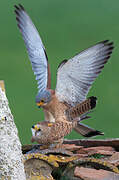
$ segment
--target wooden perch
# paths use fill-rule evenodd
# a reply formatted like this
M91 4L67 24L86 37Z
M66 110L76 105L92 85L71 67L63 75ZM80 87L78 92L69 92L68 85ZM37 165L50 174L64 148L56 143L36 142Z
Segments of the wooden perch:
M4 81L0 81L0 179L3 180L24 180L26 179L24 170L24 166L22 161L23 157L21 149L21 144L18 136L18 132L16 126L14 122L14 119L12 115L9 107L7 98L5 94Z

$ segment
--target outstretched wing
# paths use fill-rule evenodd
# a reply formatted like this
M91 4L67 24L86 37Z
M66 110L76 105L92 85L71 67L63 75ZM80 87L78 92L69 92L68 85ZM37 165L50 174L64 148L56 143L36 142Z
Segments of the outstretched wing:
M38 81L38 86L39 92L40 92L47 88L47 85L49 88L50 80L50 76L48 81L48 73L49 75L48 66L48 61L45 49L38 32L31 20L30 18L24 9L24 7L20 5L18 6L15 5L16 21L17 19L18 26L22 34L28 53L32 66L33 71L36 76L36 80Z
M65 60L62 62L58 68L57 75L57 77L56 94L59 100L59 101L64 102L64 101L72 105L73 106L85 100L90 88L92 84L103 68L105 63L108 61L112 52L113 47L113 43L111 43L108 40L101 42L92 47L85 50L80 53L67 61Z

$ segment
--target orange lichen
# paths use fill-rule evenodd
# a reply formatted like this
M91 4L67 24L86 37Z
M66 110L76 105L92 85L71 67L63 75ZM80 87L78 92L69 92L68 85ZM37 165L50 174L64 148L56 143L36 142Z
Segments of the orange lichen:
M33 153L29 154L25 154L24 157L24 164L27 160L32 159L34 159L32 158L43 160L47 162L51 165L55 167L59 167L59 166L55 159L49 156L43 154L37 153Z
M49 155L49 158L53 159L58 162L65 163L71 162L72 161L78 159L78 156L65 157L61 156Z

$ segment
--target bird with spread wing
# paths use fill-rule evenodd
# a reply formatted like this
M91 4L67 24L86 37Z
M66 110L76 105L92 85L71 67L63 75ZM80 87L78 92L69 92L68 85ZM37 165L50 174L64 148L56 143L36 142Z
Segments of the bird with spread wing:
M22 5L16 6L15 4L15 9L17 24L24 40L35 76L38 83L38 93L36 97L36 102L38 107L42 107L44 111L45 117L44 121L40 122L36 125L32 126L32 141L36 141L42 144L58 143L62 142L64 136L71 132L72 128L73 129L85 137L89 137L97 135L102 135L103 133L87 126L81 123L80 121L89 117L87 114L87 112L95 107L96 103L96 97L91 97L86 100L86 97L92 84L103 68L105 64L109 59L113 49L113 42L110 42L107 40L100 42L93 46L81 52L72 58L71 59L62 61L59 66L57 72L57 80L56 89L54 90L51 89L50 75L50 71L48 62L48 58L43 44L39 34L35 26Z

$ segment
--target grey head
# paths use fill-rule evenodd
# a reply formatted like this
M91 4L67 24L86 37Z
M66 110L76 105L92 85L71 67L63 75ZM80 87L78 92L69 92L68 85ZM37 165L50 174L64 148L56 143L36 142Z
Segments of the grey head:
M38 95L36 97L36 102L38 107L40 108L40 107L45 105L51 101L51 92L47 90L40 92L38 92Z

